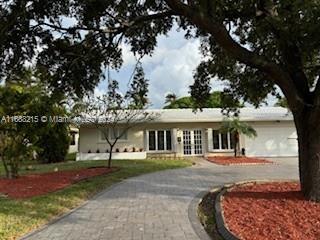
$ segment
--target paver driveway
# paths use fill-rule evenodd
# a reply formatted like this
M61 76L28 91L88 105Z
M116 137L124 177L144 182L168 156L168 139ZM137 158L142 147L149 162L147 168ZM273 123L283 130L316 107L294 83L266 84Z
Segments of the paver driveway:
M130 239L135 240L156 240L167 239L171 240L198 239L209 239L195 217L196 211L195 207L200 193L211 188L236 181L254 179L295 179L299 176L296 164L265 165L255 166L235 166L223 167L200 160L197 165L189 168L163 171L129 179L105 191L82 207L41 230L29 236L25 239L46 240L60 239L91 240L101 239L112 240Z

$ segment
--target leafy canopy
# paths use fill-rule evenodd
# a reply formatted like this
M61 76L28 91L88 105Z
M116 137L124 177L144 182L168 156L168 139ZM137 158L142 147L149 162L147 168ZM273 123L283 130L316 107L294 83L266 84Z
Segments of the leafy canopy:
M11 75L19 74L26 62L35 64L43 80L49 82L52 87L61 91L79 95L94 88L100 80L107 65L118 70L122 63L121 44L128 44L132 52L140 57L147 54L152 55L157 43L157 36L167 33L173 26L185 30L187 38L195 37L201 39L201 51L205 57L195 73L195 83L191 88L192 95L196 98L198 103L204 103L209 98L211 90L210 80L215 77L226 82L226 91L234 97L258 105L270 93L276 95L275 83L280 87L292 108L300 109L306 106L317 106L320 101L319 60L320 44L319 25L320 5L317 0L301 1L246 0L242 1L217 0L114 0L77 0L73 1L65 0L50 1L46 0L3 0L0 4L0 73L2 79L7 79Z
M222 92L216 92L218 91L211 93L209 97L201 107L206 108L238 108L243 106L243 104L241 104L237 101L234 101L231 96L226 95ZM164 109L176 109L191 108L193 109L197 107L197 103L194 99L193 97L189 96L178 98L173 94L168 94L166 97L166 103L170 103L168 105L164 106Z

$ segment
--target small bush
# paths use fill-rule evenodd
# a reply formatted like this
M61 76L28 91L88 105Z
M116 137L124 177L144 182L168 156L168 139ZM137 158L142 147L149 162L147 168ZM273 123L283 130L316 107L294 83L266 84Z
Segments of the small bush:
M38 153L38 158L40 162L45 163L52 163L65 161L66 156L68 152L70 141L69 131L67 124L63 124L59 123L60 124L48 125L44 130L39 132L39 136L38 141L34 145L41 149Z
M66 160L69 161L75 161L76 159L76 157L77 153L75 152L73 153L68 153L66 157Z

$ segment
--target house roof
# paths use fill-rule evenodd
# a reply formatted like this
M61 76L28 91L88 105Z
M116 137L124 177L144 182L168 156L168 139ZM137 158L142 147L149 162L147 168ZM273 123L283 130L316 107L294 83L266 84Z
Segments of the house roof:
M195 112L191 109L172 109L150 110L146 111L151 112L158 114L159 116L154 122L164 123L168 122L221 122L225 117L222 113L222 109L218 108L210 108ZM292 113L285 108L279 107L262 107L257 109L255 108L241 108L240 111L239 117L241 121L292 121L293 119Z
M155 115L155 119L150 122L154 123L177 123L200 122L221 122L226 116L222 114L222 108L208 108L201 111L194 112L192 109L149 109L145 111L151 114ZM241 108L240 111L239 117L241 121L253 122L260 121L292 121L293 119L292 113L286 108L278 107L262 107L257 109L255 108ZM86 119L74 119L78 124L83 125L91 125L94 123L90 117ZM101 117L94 117L93 121L97 121L102 124L106 122L105 118ZM144 110L137 110L139 114L137 116L144 114Z

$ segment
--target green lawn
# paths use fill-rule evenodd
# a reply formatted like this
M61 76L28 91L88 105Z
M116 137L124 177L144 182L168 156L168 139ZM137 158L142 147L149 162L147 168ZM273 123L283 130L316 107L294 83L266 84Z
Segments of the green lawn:
M142 174L168 169L186 167L191 165L191 161L185 160L123 160L113 161L113 165L121 168L120 170L109 175L95 177L88 180L80 182L62 190L42 196L36 197L26 200L13 200L0 197L0 239L14 239L44 224L53 218L77 206L94 194L111 185L124 179ZM82 161L80 162L69 162L57 164L38 165L34 165L35 170L27 171L22 167L21 174L40 172L49 172L58 167L59 170L64 170L75 169L106 165L106 161ZM0 166L0 175L4 174L2 166Z

